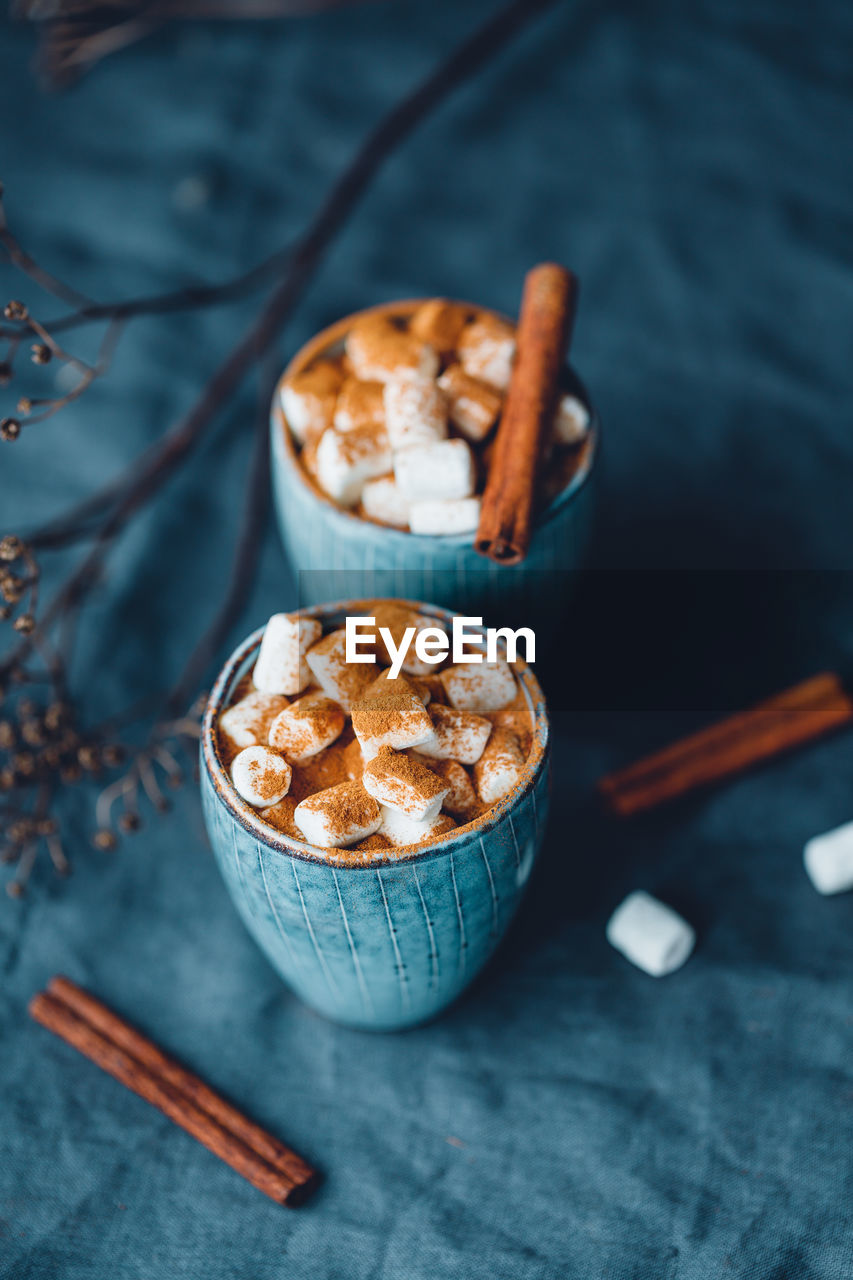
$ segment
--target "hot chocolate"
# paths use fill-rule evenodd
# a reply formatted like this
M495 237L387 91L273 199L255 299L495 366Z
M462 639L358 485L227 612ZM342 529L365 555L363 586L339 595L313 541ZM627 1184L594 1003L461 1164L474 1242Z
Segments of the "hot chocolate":
M218 749L238 795L272 828L334 860L363 862L415 851L455 829L478 820L521 784L531 745L532 727L527 701L508 661L426 664L408 649L399 676L391 677L389 647L393 637L441 625L402 602L384 600L354 604L353 615L373 617L387 628L387 642L375 644L366 661L348 663L343 626L322 635L319 622L299 615L274 615L267 625L254 668L239 683L218 724Z

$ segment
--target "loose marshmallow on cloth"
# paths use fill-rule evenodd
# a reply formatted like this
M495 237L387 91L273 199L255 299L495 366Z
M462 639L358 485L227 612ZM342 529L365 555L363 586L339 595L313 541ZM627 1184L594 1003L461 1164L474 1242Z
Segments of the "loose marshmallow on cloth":
M219 718L219 729L233 748L241 749L249 746L267 743L270 725L277 715L288 706L288 699L282 695L265 693L255 690L228 708Z
M438 373L438 357L434 349L413 335L398 327L388 317L368 314L356 320L346 339L345 346L346 354L357 377L362 380L384 382L393 377L418 376L432 378Z
M431 704L428 711L432 726L432 735L417 748L420 754L438 759L454 759L464 764L472 765L479 760L492 732L492 724L488 719L439 704Z
M316 450L316 476L321 488L341 506L352 506L359 501L365 481L387 473L391 470L393 459L384 426L368 424L343 433L330 429L323 433Z
M317 435L332 423L338 391L341 385L343 375L338 366L329 361L321 360L304 372L292 375L282 383L280 392L281 406L293 436L300 443L304 443L309 435Z
M435 536L440 535L457 535L475 531L479 524L481 509L481 499L477 497L443 500L437 499L416 501L411 503L408 510L408 520L411 532L415 534Z
M809 840L804 849L804 866L814 886L821 894L835 894L853 889L853 821Z
M327 696L340 704L346 713L350 714L354 703L360 698L363 692L376 678L377 668L373 662L348 664L346 660L346 629L339 629L328 634L311 647L306 656L306 662L315 679Z
M552 427L552 437L556 443L571 445L579 444L584 438L589 428L589 413L580 400L570 395L562 395L558 401L555 412Z
M254 745L243 749L234 759L231 765L231 776L233 784L239 795L253 807L266 808L279 802L288 793L292 775L291 767L281 755L268 746Z
M284 754L291 763L299 764L312 757L329 746L339 737L345 726L345 715L338 703L323 695L310 693L297 700L275 717L269 729L269 745Z
M456 823L449 815L441 813L429 820L414 819L390 807L380 806L381 820L380 831L394 847L415 845L435 836L447 833L456 827Z
M493 726L489 740L473 768L474 782L480 799L486 804L495 804L522 781L525 763L525 757L516 734L509 729Z
M474 662L450 666L440 673L450 704L458 709L480 715L500 710L516 697L517 685L511 669L505 661L499 660L495 662Z
M409 523L409 503L400 490L393 475L389 474L365 482L361 495L361 502L364 513L369 518L397 528L406 528Z
M459 364L448 367L438 378L438 385L445 393L448 403L448 413L450 420L458 430L470 440L477 442L482 441L495 425L500 414L503 402L501 395L495 388L467 374Z
M307 842L325 848L346 847L370 835L379 829L381 818L379 806L359 782L352 781L339 784L308 796L295 809L294 820Z
M398 450L443 440L447 437L447 402L443 392L432 379L407 377L389 379L384 386L385 425L392 450Z
M397 483L404 496L412 502L428 499L457 499L469 497L475 489L475 471L472 453L466 441L459 439L451 439L430 444L416 445L397 452L394 457L394 472Z
M365 767L362 782L366 791L382 805L396 810L415 820L430 822L438 816L449 788L438 776L415 758L384 747Z
M384 747L399 750L415 747L430 740L434 732L432 721L421 700L413 691L375 695L361 699L352 705L352 724L365 760L370 762Z
M466 373L501 390L506 390L510 382L516 347L514 330L510 325L496 317L486 315L467 325L461 334L458 345L459 359Z
M308 648L318 640L322 633L321 624L315 619L294 614L272 614L265 628L252 677L255 687L263 693L296 695L310 683L310 672L305 662L305 654Z
M656 978L671 973L682 965L692 952L695 942L695 933L691 926L673 910L644 891L635 891L627 897L611 916L606 928L608 942L631 962Z

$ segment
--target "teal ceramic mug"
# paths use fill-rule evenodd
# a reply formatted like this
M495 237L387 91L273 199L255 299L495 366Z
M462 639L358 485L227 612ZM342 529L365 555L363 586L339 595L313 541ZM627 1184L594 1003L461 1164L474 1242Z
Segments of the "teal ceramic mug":
M548 807L549 762L548 724L543 696L531 669L519 659L514 668L531 715L533 741L522 784L478 820L426 845L419 854L397 857L384 854L370 863L334 862L308 844L292 840L265 823L235 792L218 749L216 730L219 714L228 706L238 681L253 667L262 634L259 630L242 643L227 661L216 682L205 710L201 740L201 787L205 820L212 848L231 897L248 930L285 981L306 1004L335 1021L364 1029L391 1030L415 1025L436 1016L464 990L491 957L515 914L542 843ZM342 625L348 607L332 604L303 611L329 627ZM416 604L417 610L449 623L452 615L439 607Z
M340 598L345 593L354 597L397 597L432 600L461 612L503 622L538 614L545 593L554 598L565 594L574 573L583 566L591 531L601 422L582 383L572 369L565 370L565 388L583 402L590 415L590 429L571 481L540 513L525 562L515 566L497 565L474 551L472 535L422 536L374 523L338 506L317 487L302 468L281 408L280 386L276 387L271 406L272 485L279 527L292 567L298 575L300 604L310 605ZM355 314L320 332L296 354L281 377L300 373L319 357L339 355ZM398 318L408 317L424 300L407 300L371 308L356 315L372 313ZM485 309L465 304L473 315L486 314Z

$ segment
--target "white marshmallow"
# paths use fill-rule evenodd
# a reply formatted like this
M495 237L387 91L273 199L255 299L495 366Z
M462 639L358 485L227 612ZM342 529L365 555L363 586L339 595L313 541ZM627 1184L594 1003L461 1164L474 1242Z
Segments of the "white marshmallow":
M610 944L634 964L652 976L659 977L671 973L682 965L692 952L695 942L695 933L691 926L673 910L644 891L637 891L630 894L614 912L607 924L606 935Z
M409 523L409 502L402 494L392 474L367 481L362 488L361 501L365 516L397 528L406 528Z
M265 745L254 745L243 749L234 759L231 766L231 776L234 787L243 799L256 808L265 808L276 804L288 793L292 775L291 767L280 754Z
M444 500L436 499L412 502L409 511L409 524L412 533L423 535L457 535L475 531L479 524L481 509L481 500L478 496L465 498Z
M436 774L415 759L390 750L385 750L365 766L362 781L365 790L382 805L400 812L415 820L430 822L438 816L449 788Z
M510 326L496 317L484 316L464 327L458 346L459 359L466 373L502 390L506 390L510 382L516 347L514 331Z
M394 847L418 844L431 837L454 830L456 823L448 815L440 813L437 817L426 821L412 818L390 807L380 805L381 823L379 830Z
M276 716L289 705L287 698L277 694L270 694L255 690L228 708L219 718L219 728L233 747L242 748L267 742L270 725Z
M345 782L310 795L296 806L294 820L307 842L325 848L346 847L372 834L379 829L381 818L379 806L358 782Z
M382 695L375 695L354 703L352 709L352 722L356 737L360 744L365 761L372 761L384 747L399 750L417 746L430 740L434 732L432 721L422 702L414 692L389 693Z
M451 759L430 759L430 768L448 785L448 793L443 802L443 808L452 815L463 818L476 807L477 797L469 775L460 763Z
M424 445L416 445L398 452L394 458L394 474L401 492L411 501L426 499L453 499L466 498L473 493L475 485L475 473L473 457L468 443L460 439L452 439Z
M430 706L428 714L432 723L433 734L417 749L422 755L438 759L453 759L464 764L474 764L480 759L492 732L492 725L490 721L481 717L438 704Z
M273 614L266 626L253 673L253 682L256 688L265 693L295 695L310 683L310 672L305 662L305 652L322 634L322 626L316 619L295 614Z
M444 394L432 379L410 378L392 379L385 383L384 392L385 424L392 450L398 450L443 440L447 437L447 404Z
M358 701L367 687L376 678L377 668L375 663L346 663L346 633L344 628L327 634L306 653L306 662L316 681L328 697L339 703L346 713L350 714L354 702Z
M342 434L330 429L323 433L316 450L316 471L318 482L325 492L342 506L352 506L359 500L365 481L390 472L392 465L392 456L385 431L380 427L369 425Z
M471 377L458 365L452 365L438 378L438 384L448 397L448 417L458 430L470 440L481 441L488 435L499 417L502 406L502 397L493 387Z
M488 742L473 770L474 780L480 799L486 804L495 804L522 781L525 759L518 738L512 731L501 727L494 727Z
M299 443L304 443L310 435L315 435L331 425L337 394L343 377L339 368L328 361L319 361L315 366L301 373L293 375L281 384L280 393L281 407L293 435Z
M434 378L438 371L438 357L433 348L397 326L387 317L367 314L356 321L346 339L346 354L357 377L362 380L386 382L389 378L414 377Z
M401 646L406 630L412 627L416 628L402 660L402 670L411 675L420 676L432 675L435 671L435 664L421 659L416 652L415 643L420 632L427 629L446 631L444 625L437 619L419 614L407 606L393 601L375 602L369 613L375 618L376 637L381 658L390 665L395 661L394 656L381 635L381 629L388 630L395 646Z
M835 894L853 889L853 821L809 840L804 849L804 866L816 890L823 894Z
M382 670L373 682L368 686L363 694L361 699L367 699L397 693L415 694L425 706L429 704L432 694L425 681L416 677L409 679L402 675L391 676L390 667Z
M345 714L337 703L322 695L309 693L299 699L276 716L270 725L268 741L270 746L284 754L291 763L300 764L316 755L334 742L340 735L345 725Z
M383 384L378 382L365 382L349 377L344 382L339 393L335 407L333 424L336 430L345 433L366 426L378 426L384 424L385 415L383 397Z
M552 433L553 440L558 444L573 445L580 443L588 431L590 419L588 411L581 401L573 396L567 394L560 397L557 404L553 420Z
M483 662L454 665L440 673L449 701L457 709L481 715L499 710L516 698L517 686L511 669L505 661Z

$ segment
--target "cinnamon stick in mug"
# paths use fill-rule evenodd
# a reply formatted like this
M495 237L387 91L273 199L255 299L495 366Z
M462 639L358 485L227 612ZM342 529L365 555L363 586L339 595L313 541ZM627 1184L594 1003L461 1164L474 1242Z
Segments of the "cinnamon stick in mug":
M477 552L502 564L517 564L526 557L531 537L540 464L553 414L561 369L567 353L577 304L578 280L569 270L555 263L544 263L532 269L526 276L517 334L516 360L495 444L495 450L483 498L475 545Z

